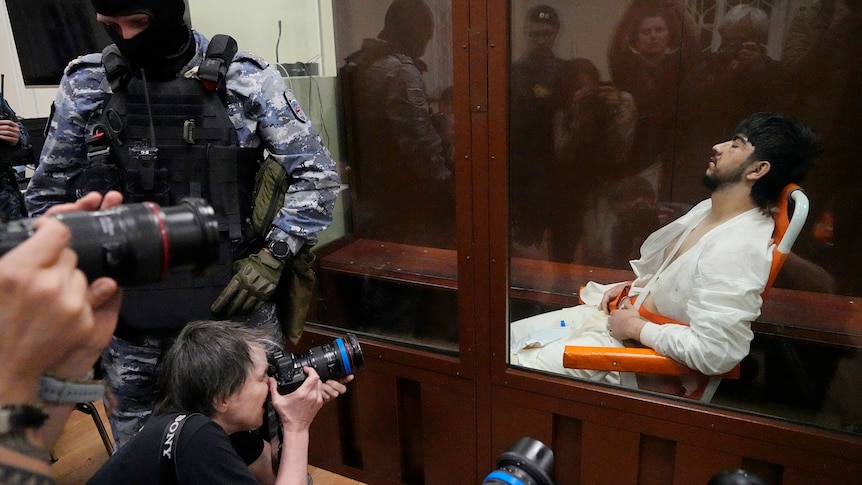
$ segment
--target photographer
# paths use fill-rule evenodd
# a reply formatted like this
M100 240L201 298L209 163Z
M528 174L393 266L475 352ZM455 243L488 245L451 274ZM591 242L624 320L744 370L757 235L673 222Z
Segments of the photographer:
M71 236L69 229L62 223L51 218L41 218L35 222L36 233L0 259L0 363L0 453L0 483L53 483L49 462L49 451L75 404L62 399L49 399L39 390L43 376L49 375L58 381L75 384L85 380L115 329L120 303L120 295L116 282L109 278L99 278L89 285L83 273L76 268L77 256L68 246ZM103 209L119 205L122 199L119 193L109 192L104 198L96 193L89 194L75 203L55 207L48 213Z
M186 326L164 356L163 398L152 417L137 435L99 470L89 483L96 484L223 483L227 484L256 483L306 484L309 426L322 405L346 391L345 383L353 378L349 375L343 383L335 381L322 382L313 368L305 367L307 377L297 391L284 395L278 394L276 380L268 375L267 350L277 346L264 330L231 322L197 321ZM279 459L268 443L258 439L255 447L234 448L227 435L259 427L263 423L266 395L270 396L281 423L284 445Z

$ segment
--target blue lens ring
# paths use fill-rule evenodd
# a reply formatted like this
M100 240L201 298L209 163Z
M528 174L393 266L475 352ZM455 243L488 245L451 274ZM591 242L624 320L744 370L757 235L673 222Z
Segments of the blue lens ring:
M344 345L343 339L339 338L335 340L339 348L342 358L346 375L349 375L353 373L352 370L346 349Z
M524 483L518 479L506 473L497 470L492 472L485 478L484 482L486 483L492 479L498 480L506 484L513 485L524 485Z

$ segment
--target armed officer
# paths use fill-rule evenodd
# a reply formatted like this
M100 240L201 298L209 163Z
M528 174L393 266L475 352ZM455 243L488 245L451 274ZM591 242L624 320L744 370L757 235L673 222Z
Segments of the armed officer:
M4 98L0 98L0 220L6 222L26 216L14 166L18 164L29 163L33 160L21 160L20 154L29 155L30 140L28 131Z
M246 318L255 312L271 322L276 312L288 337L298 339L308 300L273 310L276 293L308 295L310 288L285 288L298 279L311 284L309 247L316 243L317 233L331 224L333 205L340 187L334 161L278 72L264 61L245 52L236 52L236 42L224 35L210 40L186 25L184 0L92 0L98 19L115 42L101 53L88 54L68 64L58 89L40 164L26 192L26 203L32 214L40 214L53 205L71 200L91 189L119 188L128 202L148 200L173 205L185 196L204 197L216 210L223 239L220 265L204 276L180 275L156 285L126 289L118 329L101 362L112 395L110 423L118 448L137 432L151 412L154 402L154 373L159 356L186 322L203 318ZM299 271L307 278L293 277ZM269 156L262 162L264 149Z

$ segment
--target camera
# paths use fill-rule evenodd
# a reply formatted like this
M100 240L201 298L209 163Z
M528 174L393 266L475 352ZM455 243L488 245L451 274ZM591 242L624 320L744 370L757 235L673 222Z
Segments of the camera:
M522 437L512 445L499 458L497 464L497 470L493 471L484 479L483 484L512 484L535 485L553 485L552 477L554 465L554 459L553 452L540 441L527 437Z
M106 210L93 212L81 211L57 214L53 216L67 225L72 233L71 248L78 254L78 266L90 281L103 276L114 278L122 287L155 283L167 277L171 270L186 269L200 273L217 261L219 240L217 219L213 209L203 199L185 198L178 205L163 208L152 202L123 205ZM0 227L0 255L4 254L28 238L33 232L32 219L19 219Z
M278 392L283 395L291 393L301 386L306 378L303 367L313 367L322 381L342 379L361 370L364 365L364 358L359 344L355 335L348 333L346 338L337 338L331 343L311 348L305 354L297 355L277 350L269 354L269 375L276 379Z

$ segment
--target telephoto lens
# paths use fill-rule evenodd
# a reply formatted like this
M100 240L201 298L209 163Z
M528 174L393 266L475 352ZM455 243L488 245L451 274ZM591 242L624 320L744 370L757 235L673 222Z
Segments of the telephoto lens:
M336 338L332 343L311 348L305 354L296 355L278 350L272 353L269 357L270 363L269 374L276 379L278 392L283 395L291 393L301 386L306 378L303 367L313 367L322 381L342 379L361 370L364 365L364 358L358 341L355 335L348 333L346 338Z
M497 470L492 471L484 480L482 484L533 485L553 485L552 477L554 465L554 456L552 451L540 441L527 437L522 437L500 456L497 463Z
M78 254L78 266L90 281L103 276L114 278L122 287L155 283L165 279L173 270L186 270L202 272L217 261L219 240L217 220L213 209L203 199L185 198L178 205L163 208L152 202L123 205L97 212L78 211L58 214L53 217L67 224L72 234L70 247ZM0 230L0 255L4 254L28 238L33 232L31 219L23 219L9 223Z

